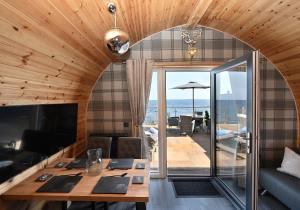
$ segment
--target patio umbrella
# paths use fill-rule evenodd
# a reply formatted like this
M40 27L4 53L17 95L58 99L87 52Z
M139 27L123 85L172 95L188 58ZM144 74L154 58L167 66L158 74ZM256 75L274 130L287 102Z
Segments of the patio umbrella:
M192 89L192 93L193 93L192 97L193 103L193 117L194 115L194 90L197 89L205 89L210 88L210 86L206 86L196 82L192 82L192 81L186 84L173 87L172 89L181 89L183 90L188 89Z

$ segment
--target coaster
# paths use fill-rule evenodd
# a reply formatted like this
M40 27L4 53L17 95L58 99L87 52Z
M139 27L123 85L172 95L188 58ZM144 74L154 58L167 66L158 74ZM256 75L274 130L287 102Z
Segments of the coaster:
M132 184L143 184L144 182L144 177L142 176L133 176L132 180Z
M40 176L34 181L39 182L44 182L51 178L53 175L51 174L44 174Z
M59 162L53 167L57 168L61 168L65 167L68 163L66 162Z
M145 169L145 163L136 163L135 168L136 169Z

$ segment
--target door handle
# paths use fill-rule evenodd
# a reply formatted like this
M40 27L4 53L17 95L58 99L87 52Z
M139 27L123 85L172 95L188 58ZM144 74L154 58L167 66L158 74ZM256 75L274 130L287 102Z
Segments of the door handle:
M252 138L252 134L249 132L247 132L246 137L246 150L247 154L249 154L253 151L251 151L252 149L251 148Z

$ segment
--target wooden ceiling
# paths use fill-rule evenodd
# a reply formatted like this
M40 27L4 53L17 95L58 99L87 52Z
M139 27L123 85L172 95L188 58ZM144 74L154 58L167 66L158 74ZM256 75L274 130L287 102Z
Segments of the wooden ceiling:
M103 46L103 35L112 26L113 18L106 10L107 0L0 0L0 101L2 105L34 103L45 103L87 100L94 83L106 66L115 59ZM172 27L188 23L193 26L198 24L216 29L232 35L258 49L277 66L288 82L296 98L298 108L300 108L300 0L172 0L113 0L117 4L118 14L118 26L129 33L132 44L153 33Z

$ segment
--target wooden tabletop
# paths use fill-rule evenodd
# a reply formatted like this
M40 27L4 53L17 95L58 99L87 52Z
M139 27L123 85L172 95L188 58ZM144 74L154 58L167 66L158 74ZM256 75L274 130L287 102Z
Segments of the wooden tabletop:
M46 182L35 182L36 179L43 174L48 173L55 175L63 175L72 174L86 171L83 169L73 169L69 170L64 168L55 168L54 166L59 162L70 162L74 159L68 158L62 158L55 161L46 168L39 171L11 189L1 195L1 198L7 200L49 200L62 201L66 200L75 201L97 201L120 202L148 202L149 196L149 186L150 182L149 169L149 161L142 159L135 159L133 165L133 169L121 170L116 169L112 170L106 169L109 159L103 159L102 172L97 176L89 176L85 173L83 173L82 178L78 184L68 193L41 193L35 192ZM130 182L128 186L128 190L126 194L91 194L92 190L101 176L109 176L122 174L126 172L128 177L130 177ZM144 176L144 184L132 184L131 181L133 176ZM145 163L145 169L134 169L136 163Z

